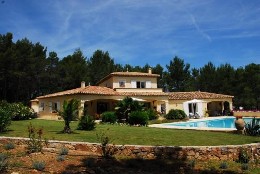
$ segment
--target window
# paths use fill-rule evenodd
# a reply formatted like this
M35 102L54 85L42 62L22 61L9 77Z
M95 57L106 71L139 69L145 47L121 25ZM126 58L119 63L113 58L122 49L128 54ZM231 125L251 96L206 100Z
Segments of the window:
M44 111L44 103L42 102L41 101L39 111Z
M49 102L49 109L51 113L55 113L59 111L60 109L60 102Z
M146 83L143 81L137 81L136 84L136 88L145 88L146 84L145 86Z
M125 86L126 81L124 80L120 80L119 82L119 86L120 88L124 88Z

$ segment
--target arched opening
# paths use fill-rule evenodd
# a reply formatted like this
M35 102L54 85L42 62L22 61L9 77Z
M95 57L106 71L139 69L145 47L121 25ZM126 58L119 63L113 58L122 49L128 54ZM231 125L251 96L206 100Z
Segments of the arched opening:
M231 111L230 113L230 103L227 101L224 102L223 115L230 115Z

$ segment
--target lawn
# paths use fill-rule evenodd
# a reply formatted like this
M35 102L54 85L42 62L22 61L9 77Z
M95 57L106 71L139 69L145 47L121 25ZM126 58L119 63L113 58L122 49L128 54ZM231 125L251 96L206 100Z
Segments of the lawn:
M233 133L217 132L202 131L186 130L162 129L158 128L142 127L136 127L123 125L123 126L118 125L98 124L94 131L84 131L76 130L77 122L72 122L71 125L73 132L72 134L62 134L60 130L63 130L64 125L64 121L56 121L46 120L32 119L34 120L17 121L13 121L11 126L9 127L9 131L4 133L0 133L0 136L21 137L28 137L28 133L27 128L30 123L35 127L38 128L42 127L44 132L43 136L49 140L79 141L88 142L98 142L97 138L97 134L106 133L113 143L118 144L124 145L128 144L143 145L156 145L179 146L203 146L226 145L233 145L255 143L260 142L259 137L255 137L242 135L238 135Z

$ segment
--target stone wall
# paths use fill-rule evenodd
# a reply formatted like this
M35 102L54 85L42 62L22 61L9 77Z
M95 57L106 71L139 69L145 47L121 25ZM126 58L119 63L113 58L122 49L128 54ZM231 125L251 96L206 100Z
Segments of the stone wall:
M260 160L260 143L253 143L255 144L237 145L213 146L151 146L129 145L110 145L107 147L114 155L121 156L127 156L133 158L156 159L170 159L189 160L193 159L202 161L211 160L237 160L242 147L247 153L250 157L250 160ZM102 148L100 144L96 143L73 142L61 141L52 141L52 140L48 142L48 146L43 149L46 150L56 150L64 146L68 148L69 150L85 152L86 154L97 155L102 155ZM28 139L26 138L20 138L0 137L0 144L5 144L12 141L15 145L21 145L25 146Z

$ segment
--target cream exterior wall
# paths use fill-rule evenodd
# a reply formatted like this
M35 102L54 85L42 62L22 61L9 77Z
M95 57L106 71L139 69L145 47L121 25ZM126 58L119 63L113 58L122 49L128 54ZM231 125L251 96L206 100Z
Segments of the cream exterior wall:
M39 102L37 101L32 101L31 104L31 108L35 111L33 112L37 112L38 114L39 110Z
M112 76L112 77L101 83L99 86L112 88L112 89L116 88L120 88L119 83L119 81L123 80L127 83L125 83L125 87L121 89L128 88L132 88L131 83L131 81L151 81L151 88L157 88L157 77L141 77L129 76L131 77L125 76L126 77L118 76ZM138 89L140 89L139 87Z
M59 96L55 97L38 99L39 101L39 107L43 102L44 104L44 110L39 110L38 112L40 116L40 117L53 118L58 118L57 116L58 114L50 111L50 107L49 102L53 103L60 102L60 110L62 110L64 100L76 99L80 101L81 109L80 114L81 116L83 109L85 101L87 106L88 104L88 113L93 116L97 116L97 103L100 102L104 102L108 103L108 110L113 111L115 107L117 102L125 98L127 96L116 96L96 95L91 95L81 94L79 95L75 95ZM168 101L168 96L133 96L136 98L145 100L144 102L150 103L151 107L151 108L155 108L158 112L161 112L161 104L162 104L166 101Z
M230 98L226 98L224 99L199 99L205 101L206 101L206 102L202 104L202 107L204 115L202 116L206 116L206 111L208 111L208 103L212 103L214 105L219 105L219 106L214 107L215 110L219 110L223 111L224 107L223 103L226 101L229 102L230 107L232 110L233 102L232 104L232 99ZM169 112L169 110L173 109L177 109L184 110L183 105L184 101L185 102L190 100L169 100L169 109L168 107L167 112ZM212 110L212 112L210 112L210 115L214 115ZM221 107L220 105L219 104L221 104Z

